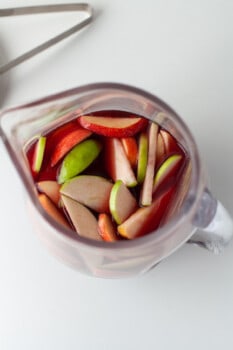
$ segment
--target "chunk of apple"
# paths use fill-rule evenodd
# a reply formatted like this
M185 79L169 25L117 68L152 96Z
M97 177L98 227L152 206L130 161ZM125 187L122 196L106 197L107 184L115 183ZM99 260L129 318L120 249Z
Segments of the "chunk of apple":
M142 206L147 206L151 204L152 202L153 183L154 179L154 173L156 161L156 151L157 141L158 129L158 125L154 123L151 123L149 127L148 140L149 147L148 150L148 159L145 177L142 187L140 199L140 202Z
M114 242L118 240L119 239L117 233L116 224L115 226L109 215L105 213L101 213L100 215L99 213L98 224L99 232L104 241L110 242Z
M128 137L124 138L121 138L121 141L123 145L124 150L128 159L130 163L132 168L134 169L136 167L138 156L138 148L137 143L134 137Z
M148 158L148 136L146 132L142 132L140 135L139 140L138 154L137 173L137 180L139 184L143 183L143 182L145 178L146 171Z
M70 226L61 213L51 200L44 194L39 194L38 197L40 203L44 210L56 221L62 225L66 227L70 228Z
M151 205L147 207L140 208L135 212L125 221L120 225L118 226L118 230L119 234L125 238L129 239L133 239L140 236L144 235L157 229L169 203L173 195L174 191L174 187L171 187L161 194L153 200Z
M39 191L45 194L52 200L54 204L58 206L59 205L60 195L60 187L58 183L55 181L45 180L37 183L37 187Z
M81 142L87 138L92 134L92 132L83 128L79 128L71 131L66 135L61 138L55 145L55 147L51 156L51 165L52 167L56 165L73 147Z
M113 185L111 182L104 178L99 176L89 175L81 175L76 177L75 177L68 181L62 185L60 190L61 194L71 198L92 209L99 213L109 213L109 201L110 195Z
M153 193L157 190L161 183L162 183L167 179L172 176L174 176L177 172L179 168L182 158L183 157L179 154L174 154L166 159L161 165L158 169L155 175L153 186Z
M42 136L41 135L37 141L35 148L33 160L32 166L32 170L36 173L39 173L40 170L43 162L45 150L46 142L46 137Z
M109 137L117 137L115 138L129 137L134 135L142 129L147 124L147 120L143 118L139 117L121 118L116 117L96 116L86 115L85 116L81 116L78 120L80 124L85 128L97 134Z
M119 139L115 138L106 138L105 147L105 167L109 175L115 183L118 180L122 180L127 187L133 187L137 185L137 181L135 175L128 159L124 151L123 145Z
M77 145L67 154L62 163L58 179L58 183L61 184L82 172L84 170L97 158L102 148L102 146L100 142L96 140L92 139L87 140L83 141Z
M136 210L137 206L137 202L136 200L124 183L120 180L118 180L113 186L111 192L109 201L110 211L114 219L117 224L121 224L124 221Z
M89 239L101 241L102 239L99 233L98 228L98 222L97 220L90 210L83 205L76 201L70 198L63 195L61 195L62 200L68 214L74 226L77 233L82 237L88 238Z

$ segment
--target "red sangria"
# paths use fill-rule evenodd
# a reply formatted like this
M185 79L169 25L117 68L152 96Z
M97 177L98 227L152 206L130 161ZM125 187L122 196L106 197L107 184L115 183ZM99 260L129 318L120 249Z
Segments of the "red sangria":
M65 124L37 137L27 146L26 154L37 191L39 200L45 211L61 224L72 229L75 234L91 239L112 242L120 240L130 240L150 233L163 225L169 215L175 212L174 208L182 195L183 180L187 173L188 156L177 140L167 131L157 124L137 115L122 111L98 111L89 115L76 116L73 111L73 119Z

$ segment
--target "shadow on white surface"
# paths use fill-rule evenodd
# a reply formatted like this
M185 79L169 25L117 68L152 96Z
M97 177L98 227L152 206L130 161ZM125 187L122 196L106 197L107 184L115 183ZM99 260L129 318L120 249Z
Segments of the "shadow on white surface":
M10 74L8 73L3 73L5 74L0 74L0 110L9 92L10 86ZM7 54L7 50L3 41L0 36L0 66L8 62L9 60L9 58Z

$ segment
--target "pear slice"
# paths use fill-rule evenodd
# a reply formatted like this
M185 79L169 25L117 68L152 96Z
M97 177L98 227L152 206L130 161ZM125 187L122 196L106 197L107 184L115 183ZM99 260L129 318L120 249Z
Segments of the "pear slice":
M87 175L80 175L73 178L62 185L60 190L61 194L71 198L92 209L99 213L109 213L109 199L110 195L113 185L111 182L104 178L99 176Z
M155 198L150 206L146 207L140 208L133 213L128 219L118 226L118 230L119 234L125 238L129 239L133 239L140 236L144 235L157 229L158 228L163 217L167 207L173 195L174 191L174 187L171 187L165 191Z
M153 183L154 179L154 173L156 161L156 149L157 141L158 129L158 125L154 123L151 123L149 128L149 132L148 141L149 139L148 158L147 167L144 181L142 187L140 199L140 202L142 206L147 206L151 204L152 202Z
M42 136L40 136L36 144L35 148L33 161L32 166L32 170L37 173L40 171L42 164L44 156L46 143L46 137Z
M55 181L45 180L37 183L37 187L39 191L45 194L52 200L54 204L58 206L59 205L60 195L60 187L58 183Z
M58 183L61 184L82 172L84 170L97 158L102 148L101 142L93 139L89 139L82 142L77 145L67 154L62 163L62 164L58 179Z
M136 200L124 183L120 180L119 180L113 185L109 201L110 211L114 219L117 224L121 224L124 221L135 211L137 207L137 203Z
M41 205L48 214L56 221L62 225L66 227L70 228L70 226L66 220L61 213L50 199L44 194L39 194L38 197L39 201Z
M155 192L162 182L174 174L175 174L179 167L179 165L182 159L182 157L180 154L176 154L167 158L162 164L157 171L154 180L153 189L153 193Z
M89 239L101 241L102 239L99 233L98 228L98 222L97 220L90 210L78 202L70 198L63 195L61 197L64 205L69 216L74 226L77 233L82 237L88 238Z
M113 138L108 137L105 141L105 167L108 173L113 180L113 181L122 180L127 187L133 187L137 185L137 181L129 161L126 155L122 144L120 140L121 139Z
M146 132L142 132L140 135L139 140L138 155L137 174L137 180L139 184L143 183L143 182L145 178L146 171L148 158L148 137Z
M113 222L108 214L102 213L99 216L98 220L98 224L99 232L104 241L110 242L114 242L118 240L119 238L116 232L116 228Z

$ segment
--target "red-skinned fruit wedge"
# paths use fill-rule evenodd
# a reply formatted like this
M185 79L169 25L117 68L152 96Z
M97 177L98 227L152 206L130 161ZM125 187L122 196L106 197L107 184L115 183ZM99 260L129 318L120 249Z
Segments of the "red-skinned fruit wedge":
M98 226L100 235L104 241L110 242L114 242L118 240L119 239L116 233L116 226L112 221L109 215L105 214L106 213L103 213L99 214L98 222Z
M40 192L46 194L53 202L57 207L59 205L60 195L60 188L59 184L55 181L45 180L46 181L41 181L37 183L37 187Z
M157 141L158 129L158 125L154 123L151 123L149 127L148 138L148 142L149 146L148 151L148 159L145 177L142 187L140 199L140 202L142 206L147 206L151 204L152 202L153 180L154 182L154 172L156 161L156 149Z
M165 158L166 154L164 142L160 132L159 131L157 140L156 157L156 164L159 165L162 163Z
M165 150L166 155L168 156L174 153L180 153L180 149L175 140L171 135L171 134L164 130L160 130L160 133L163 139Z
M87 138L92 134L92 132L83 128L79 128L71 131L60 140L56 143L55 148L51 156L51 165L52 167L56 165L73 147Z
M70 228L70 226L63 216L57 208L49 198L44 194L39 194L38 197L39 201L41 205L48 214L56 221L62 225L66 227Z
M128 137L126 138L122 138L121 141L123 145L124 149L124 150L129 161L133 169L134 168L135 168L137 164L138 154L138 148L137 143L134 137Z
M168 205L173 195L174 191L174 187L170 187L169 189L162 193L156 198L153 200L152 204L148 207L140 208L133 214L124 222L118 226L118 230L119 234L125 238L129 239L133 239L140 236L144 235L155 230L159 227L160 222L162 219Z
M93 116L81 116L78 120L81 126L97 134L109 137L114 137L119 138L126 137L130 137L134 135L147 125L147 120L139 117L125 118L109 117Z
M172 177L175 177L179 169L181 164L182 156L179 154L173 154L173 155L167 158L161 165L156 172L154 180L153 189L153 194L160 186L160 185L168 179Z
M93 215L91 211L81 204L74 200L68 197L61 195L62 201L71 220L74 226L77 233L82 237L84 237L90 239L101 241L102 239L99 233L98 228L98 222L94 215Z
M95 211L99 213L109 213L109 201L110 195L113 185L111 182L104 178L99 176L89 175L82 175L75 177L68 181L64 183L61 187L60 192L64 195L73 199Z
M123 145L119 139L115 138L106 138L105 143L105 166L106 170L110 176L114 181L121 180L128 187L133 187L137 185L137 181L129 161L124 151Z
M184 166L178 180L176 184L176 187L174 195L170 203L169 204L164 217L162 221L162 225L169 221L169 219L179 212L180 209L188 192L188 190L190 186L192 171L191 161L189 159Z

